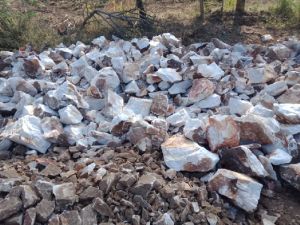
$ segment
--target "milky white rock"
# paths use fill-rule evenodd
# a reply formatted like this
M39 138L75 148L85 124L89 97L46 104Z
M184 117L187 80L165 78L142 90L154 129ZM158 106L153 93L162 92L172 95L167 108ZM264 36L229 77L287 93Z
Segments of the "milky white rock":
M201 172L206 172L212 170L218 162L219 158L217 154L212 153L203 147L200 146L196 143L187 139L183 136L173 136L166 140L161 146L165 162L168 167L177 171Z
M81 114L76 107L72 105L68 105L67 107L63 108L58 111L60 118L61 122L65 124L77 124L81 122L83 118Z
M41 126L41 122L40 118L34 116L26 115L13 123L7 126L3 132L1 134L2 137L8 139L12 141L26 146L31 149L36 150L42 153L45 153L50 146L50 143L44 138L43 133Z
M228 105L230 109L230 113L234 115L234 114L241 115L245 115L253 106L250 101L241 100L237 98L230 98L229 101Z
M281 131L283 131L285 135L292 135L299 134L300 132L300 124L282 124L280 125Z
M173 126L178 127L180 127L184 125L187 119L191 118L190 117L188 113L185 108L183 108L173 114L171 116L167 117L166 121Z
M214 62L208 65L204 64L200 64L197 69L197 72L201 74L203 77L210 78L216 80L220 80L223 75L224 77L224 71Z
M175 83L171 86L172 87L168 89L169 94L173 95L177 94L186 93L187 89L191 87L192 85L192 81L190 80L185 80L177 83ZM159 86L162 91L163 89Z
M108 41L107 40L104 36L100 36L100 37L94 39L92 42L94 45L97 45L101 48L105 46Z
M161 80L172 83L179 81L183 80L182 79L181 75L174 69L170 68L161 68L155 73L160 79L161 77Z
M268 34L262 35L262 38L261 38L263 42L266 42L274 40L273 39L272 35Z
M46 52L44 52L40 54L39 57L40 60L42 65L46 68L44 69L50 69L54 67L56 65L54 61L50 58Z
M137 115L141 115L144 117L149 115L150 114L151 104L152 106L152 101L151 99L147 99L132 97L131 96L128 102L125 107L125 110L129 110L133 112Z
M141 50L146 49L150 44L149 39L147 38L140 38L142 39L138 39L137 43L137 47Z
M270 95L273 96L277 96L281 94L287 90L288 88L288 87L285 81L280 81L276 82L267 86L264 90Z
M252 84L266 83L277 77L276 73L275 72L271 67L272 66L263 66L265 67L255 68L256 67L248 68L246 71L247 76L249 80L249 83Z
M127 83L133 80L138 80L140 77L139 64L137 62L131 63L127 62L123 64L125 65L124 66L123 73L121 74L120 75L121 80L125 83Z
M277 148L275 149L267 155L266 156L273 165L280 165L290 163L292 159L292 156L286 152L286 151L279 148Z
M219 169L212 177L209 182L209 186L212 191L216 191L220 194L232 200L234 204L248 212L253 212L257 207L263 185L259 183L253 179L245 175L239 173L224 169Z
M274 104L274 111L277 116L282 120L285 122L295 124L300 123L300 104Z
M107 93L105 108L105 113L109 116L113 117L118 115L123 112L124 102L123 98L113 91L109 89Z
M189 118L186 122L183 130L184 136L191 140L192 140L200 144L202 144L206 143L206 119L193 118Z
M213 94L211 95L205 99L202 100L195 103L194 106L198 106L197 107L205 109L210 108L214 108L220 106L221 102L221 98L220 95L216 94Z
M126 85L125 90L124 89L125 93L133 94L136 94L140 92L140 90L138 86L134 80L132 81Z
M125 62L124 57L118 56L120 57L113 57L111 60L112 66L115 71L119 74L123 73L124 65Z
M76 142L84 137L83 134L83 130L85 126L84 124L80 123L81 124L72 125L68 125L64 127L64 132L67 137L67 140L70 145L74 145Z
M268 117L272 117L276 114L273 111L267 108L260 104L258 104L256 105L247 112L250 114L254 114L259 116Z

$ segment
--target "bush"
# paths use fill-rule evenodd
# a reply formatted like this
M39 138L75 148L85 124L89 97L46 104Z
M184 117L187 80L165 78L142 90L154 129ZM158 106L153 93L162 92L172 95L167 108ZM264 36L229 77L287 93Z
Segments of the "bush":
M30 22L31 18L35 15L33 13L29 12L19 12L11 10L6 1L7 0L0 0L0 4L2 7L0 10L0 49L14 49L18 48L20 43L23 43L23 35L27 28L27 26Z
M300 4L296 4L294 0L278 0L278 3L275 9L275 13L283 18L290 19L288 20L297 18L298 15L297 14L296 5L300 5Z

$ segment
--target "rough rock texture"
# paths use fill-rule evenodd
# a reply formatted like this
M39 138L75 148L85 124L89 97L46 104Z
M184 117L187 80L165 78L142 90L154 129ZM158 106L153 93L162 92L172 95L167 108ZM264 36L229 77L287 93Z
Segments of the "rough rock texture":
M239 173L224 169L219 169L213 176L209 181L209 185L210 189L216 191L221 194L232 200L234 204L238 206L248 212L253 212L257 208L258 202L263 185L259 183L253 179L245 175Z
M212 170L218 162L219 158L217 154L212 153L203 147L199 146L198 144L187 139L183 136L173 136L165 141L161 146L163 152L164 160L167 166L172 169L176 171L202 172L206 172Z
M276 196L285 193L285 182L299 190L298 169L300 138L299 102L300 84L299 50L300 42L295 38L286 38L273 44L267 35L261 36L268 44L228 44L214 37L210 42L200 42L185 46L174 35L167 33L162 35L124 40L114 37L112 42L103 37L98 37L89 44L78 42L69 46L62 44L39 53L26 50L11 52L0 51L0 224L21 224L25 225L42 224L56 225L75 224L99 224L103 225L120 224L146 225L151 224L261 224L274 223L279 216L268 210L270 205L277 207L276 211L285 206ZM295 208L293 204L285 210L293 212L293 219L280 224L300 224Z

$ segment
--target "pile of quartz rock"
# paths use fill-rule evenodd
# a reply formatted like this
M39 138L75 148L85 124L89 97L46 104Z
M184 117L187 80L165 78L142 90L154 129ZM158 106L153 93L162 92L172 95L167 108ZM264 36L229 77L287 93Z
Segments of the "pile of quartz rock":
M137 38L127 41L116 38L111 42L102 36L93 40L90 46L79 42L66 48L63 44L38 54L28 51L0 52L0 159L7 159L0 164L0 223L9 224L93 225L99 224L154 224L161 225L184 224L232 224L240 210L250 214L258 209L262 192L284 182L300 191L300 165L299 161L300 131L300 41L293 38L267 46L236 44L232 46L214 38L208 43L196 43L186 47L172 34L167 33L151 38ZM21 155L25 160L16 161Z

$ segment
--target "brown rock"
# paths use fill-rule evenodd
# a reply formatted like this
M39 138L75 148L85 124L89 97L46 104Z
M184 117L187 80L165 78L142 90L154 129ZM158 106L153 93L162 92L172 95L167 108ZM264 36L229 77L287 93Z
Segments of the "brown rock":
M280 96L277 99L279 103L289 103L300 104L300 84L296 84L285 92Z
M35 225L36 219L36 209L34 208L30 208L28 209L27 209L24 215L24 218L23 225Z
M159 94L153 98L153 102L151 108L151 112L154 114L161 116L165 116L167 114L169 105L168 104L168 97L167 95Z
M8 219L4 221L4 225L23 225L23 213L20 213L16 215L11 217Z
M81 217L80 216L77 210L73 210L71 211L64 211L62 214L61 213L59 217L61 222L61 225L82 225Z
M24 65L24 70L28 76L33 77L31 78L35 78L35 77L39 71L39 70L41 67L38 59L33 59L29 60L25 59L24 62L23 67Z
M282 179L286 181L292 186L298 190L300 191L300 163L296 163L298 164L292 164L280 166L280 175Z
M142 176L141 176L138 181L136 185L131 189L131 192L137 195L141 195L145 199L153 188L155 184L156 180L157 181L156 177L151 174L146 174Z
M50 217L54 211L55 207L55 202L53 201L49 201L45 199L43 199L37 206L36 208L37 220L44 223L47 222Z
M100 198L96 198L93 203L93 209L101 215L103 216L114 217L114 213L113 212L106 202L102 199Z
M97 197L102 197L102 192L98 189L100 188L90 186L82 192L79 196L79 200L83 201L87 200L91 200Z
M19 186L22 188L22 193L21 197L23 202L23 206L25 209L33 205L39 201L40 199L37 195L36 193L31 186L27 185L23 185Z
M77 199L77 197L75 187L73 183L65 183L61 184L53 186L53 193L55 197L56 201L56 203L62 206L69 205L73 205Z
M48 222L48 225L61 225L59 215L53 214L55 215L52 215Z
M9 197L0 201L0 221L2 221L7 218L17 213L22 207L22 201L17 197Z
M92 204L89 205L81 209L80 213L82 222L82 225L97 225L97 215L96 210L95 212L92 206Z
M209 118L209 125L207 129L207 137L210 149L213 151L215 151L220 148L229 147L235 147L239 145L240 141L240 132L237 124L233 119L232 117L228 116L221 115L217 115Z
M214 93L215 87L214 83L207 79L203 78L201 79L197 79L193 80L193 84L190 90L188 95L188 99L190 103L194 103L204 99L208 97Z

